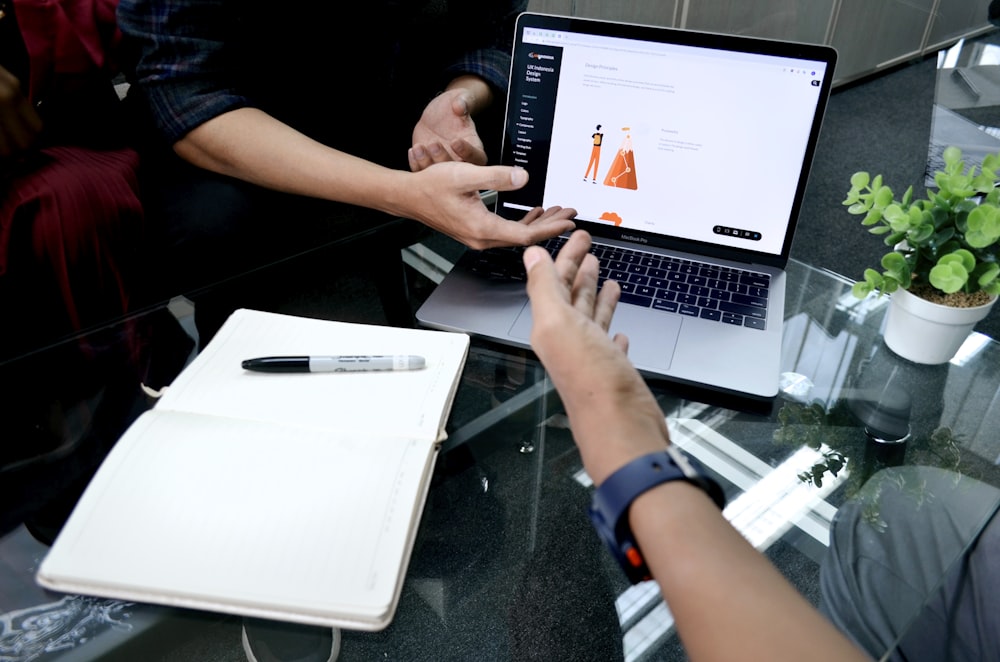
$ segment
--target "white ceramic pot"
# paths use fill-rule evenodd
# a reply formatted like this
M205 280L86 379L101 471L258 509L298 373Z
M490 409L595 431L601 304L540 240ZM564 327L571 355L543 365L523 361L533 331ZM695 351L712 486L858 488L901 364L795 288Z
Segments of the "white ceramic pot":
M996 300L996 296L987 304L969 308L957 308L933 303L900 289L892 294L883 337L887 346L900 357L921 364L934 365L946 363L952 359L976 324L988 314Z

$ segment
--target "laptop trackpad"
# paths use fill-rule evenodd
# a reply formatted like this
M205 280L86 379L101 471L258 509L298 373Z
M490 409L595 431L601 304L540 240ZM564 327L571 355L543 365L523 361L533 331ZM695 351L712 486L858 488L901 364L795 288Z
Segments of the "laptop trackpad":
M630 305L619 305L616 309L610 330L611 334L622 332L629 337L629 349L628 354L633 364L638 368L655 372L666 372L670 366L683 319L679 316ZM532 322L530 305L526 305L511 328L510 335L515 339L526 343L529 339Z

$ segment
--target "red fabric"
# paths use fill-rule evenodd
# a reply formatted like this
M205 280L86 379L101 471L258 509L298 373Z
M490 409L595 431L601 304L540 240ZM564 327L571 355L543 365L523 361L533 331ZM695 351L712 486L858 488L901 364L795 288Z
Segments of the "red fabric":
M116 70L113 55L121 37L115 18L117 0L13 0L15 13L31 63L29 97L34 101L42 98L50 85L57 85L59 76L70 76L103 70L111 74Z
M95 150L79 147L51 147L34 156L38 166L9 182L10 188L0 201L0 278L9 278L19 291L30 290L36 308L51 306L53 297L65 307L63 322L76 329L119 317L127 310L129 262L141 237L143 214L138 192L137 170L139 163L138 155L131 149Z
M24 340L31 343L31 334L58 335L120 317L128 308L129 261L141 237L143 216L138 194L138 154L132 149L92 149L87 147L53 145L26 154L0 181L0 295L16 307L33 311L34 329ZM13 0L14 12L30 61L29 97L34 101L74 88L81 81L104 75L110 84L113 51L120 38L115 19L117 0Z

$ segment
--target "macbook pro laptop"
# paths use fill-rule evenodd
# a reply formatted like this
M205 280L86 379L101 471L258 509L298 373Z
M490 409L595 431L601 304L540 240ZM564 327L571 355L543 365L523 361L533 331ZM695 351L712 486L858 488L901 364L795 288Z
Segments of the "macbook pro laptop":
M517 21L501 163L525 167L531 178L523 189L497 194L496 214L518 220L534 207L558 205L577 209L576 225L591 232L604 277L618 280L624 291L610 330L629 335L631 361L645 375L766 401L778 393L786 263L834 72L836 51L830 47L584 19L525 13ZM417 312L417 320L426 327L465 332L509 345L528 347L531 319L518 249L467 251Z

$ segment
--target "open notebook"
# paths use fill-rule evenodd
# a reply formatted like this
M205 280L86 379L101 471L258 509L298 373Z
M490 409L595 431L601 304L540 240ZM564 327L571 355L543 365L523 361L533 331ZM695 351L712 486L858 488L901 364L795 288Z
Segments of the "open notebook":
M168 389L160 401L129 428L97 472L36 574L41 585L56 590L306 623L371 630L386 627L394 614L445 424L468 349L469 338L463 334L351 324L239 310ZM426 368L399 372L266 374L242 370L243 359L269 355L412 354L424 356Z
M645 374L765 400L777 395L783 316L786 264L834 72L836 51L829 47L529 13L518 17L503 146L503 164L523 166L531 178L521 190L498 192L496 212L505 218L518 219L534 206L576 208L576 223L595 237L605 276L621 282L624 294L611 329L629 335L631 360ZM467 252L417 312L418 321L432 328L464 331L508 344L527 346L532 322L524 287L516 271L520 256L499 251Z

